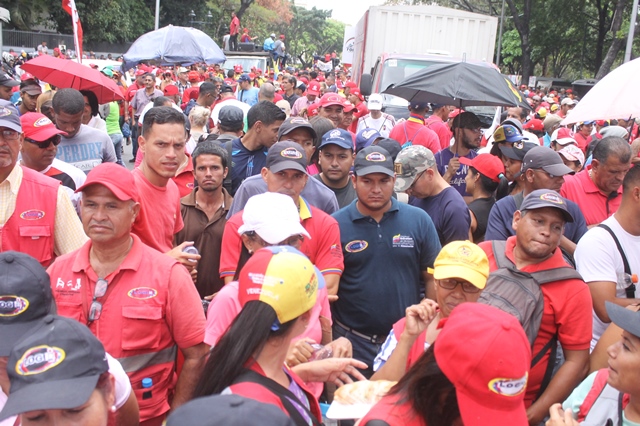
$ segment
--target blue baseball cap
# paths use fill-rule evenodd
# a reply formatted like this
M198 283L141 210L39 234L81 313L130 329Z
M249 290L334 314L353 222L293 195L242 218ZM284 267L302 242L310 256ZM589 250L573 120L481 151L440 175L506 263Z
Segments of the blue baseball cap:
M364 148L372 145L375 140L383 137L378 131L373 128L366 128L357 133L356 139L356 151L359 151Z
M325 145L333 144L338 146L344 149L349 149L353 150L353 140L350 132L343 129L337 128L331 130L327 132L323 135L321 143L319 147L321 150Z

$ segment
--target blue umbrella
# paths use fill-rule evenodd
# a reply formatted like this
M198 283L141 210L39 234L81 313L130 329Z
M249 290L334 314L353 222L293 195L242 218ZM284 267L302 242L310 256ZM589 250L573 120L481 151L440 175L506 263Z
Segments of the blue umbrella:
M205 33L199 30L192 28L169 25L160 29L142 35L135 41L124 56L123 69L128 69L143 61L154 61L162 65L190 64L203 62L209 64L223 63L227 58L214 40Z

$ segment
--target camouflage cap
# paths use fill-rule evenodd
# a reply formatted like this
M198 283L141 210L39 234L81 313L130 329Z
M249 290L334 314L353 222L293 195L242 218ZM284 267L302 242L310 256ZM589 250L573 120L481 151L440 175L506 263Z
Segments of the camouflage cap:
M436 165L434 154L426 147L418 145L412 145L401 150L397 156L394 165L396 176L396 182L394 188L395 192L404 192L411 186L418 174Z

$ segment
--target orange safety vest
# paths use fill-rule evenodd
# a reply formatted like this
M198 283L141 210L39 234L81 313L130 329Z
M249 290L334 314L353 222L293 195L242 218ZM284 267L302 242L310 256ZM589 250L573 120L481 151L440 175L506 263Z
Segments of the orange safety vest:
M22 166L23 176L16 199L16 204L14 212L0 229L2 246L1 251L18 251L30 255L36 259L45 267L49 265L54 258L54 240L55 218L58 190L61 182Z

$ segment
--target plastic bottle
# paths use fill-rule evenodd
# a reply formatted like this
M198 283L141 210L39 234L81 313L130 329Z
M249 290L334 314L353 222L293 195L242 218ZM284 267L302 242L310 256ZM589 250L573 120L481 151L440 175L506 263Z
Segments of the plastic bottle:
M617 275L617 290L625 290L629 287L638 283L638 275L634 274L621 273ZM634 288L634 294L635 292L635 286Z
M151 388L153 384L153 382L151 378L144 378L142 381L142 385L143 391L142 398L143 400L152 398L152 393Z
M320 360L332 357L332 348L328 346L324 346L320 344L311 344L311 345L314 350L314 352L310 360Z
M198 249L194 246L187 246L183 248L182 252L190 254L199 254L199 253ZM188 259L192 262L197 262L197 260L192 259Z

